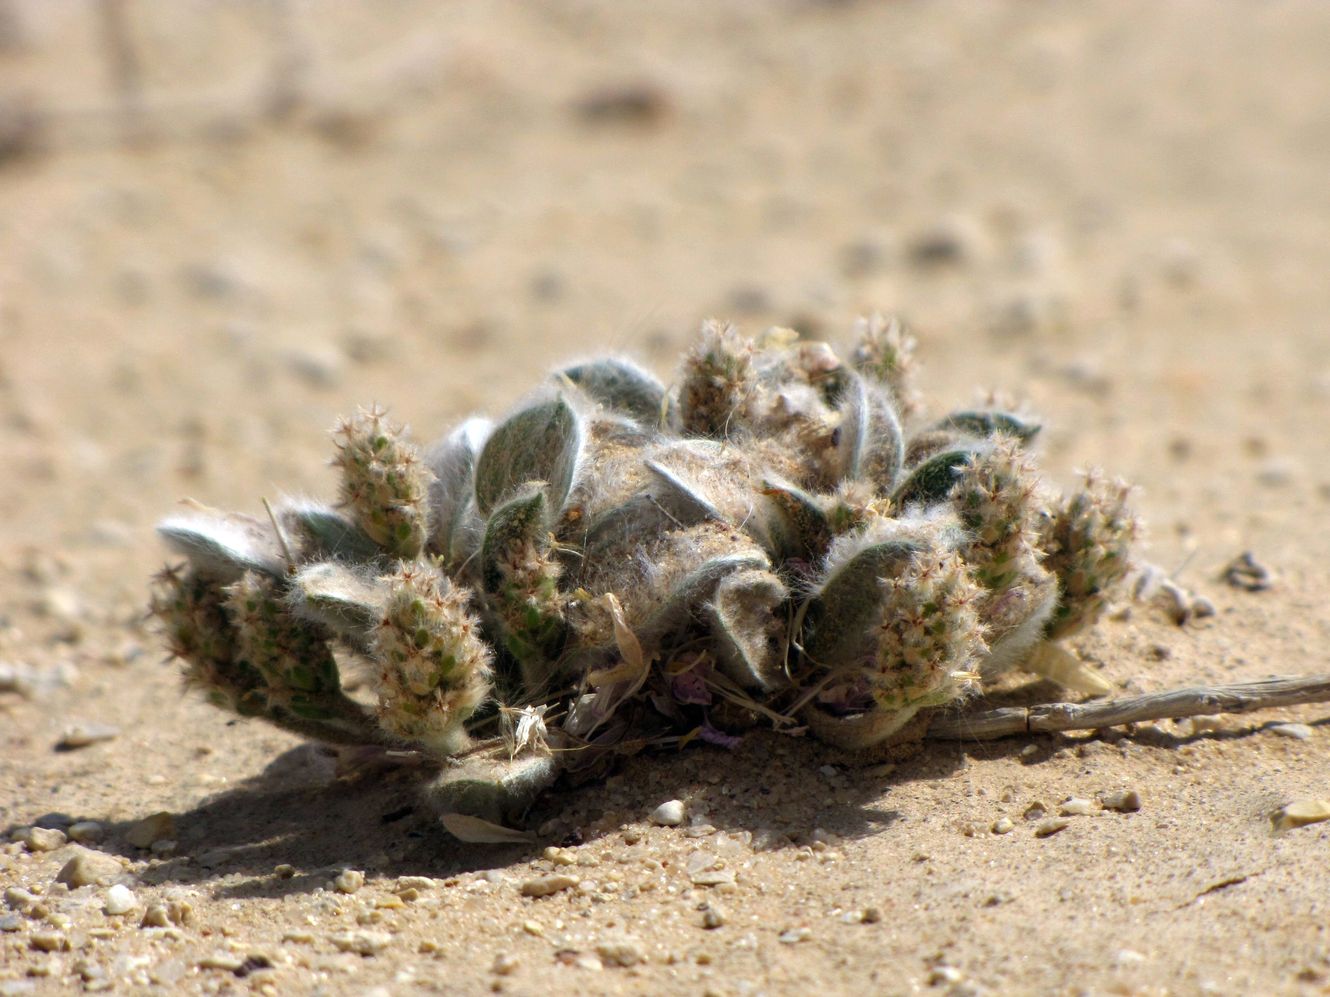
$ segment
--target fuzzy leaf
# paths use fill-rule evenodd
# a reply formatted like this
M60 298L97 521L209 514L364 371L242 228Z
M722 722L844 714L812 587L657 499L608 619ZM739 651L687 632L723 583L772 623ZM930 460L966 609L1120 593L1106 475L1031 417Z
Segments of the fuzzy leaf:
M769 500L765 505L768 512L764 519L771 546L785 560L796 558L811 562L819 558L831 542L832 534L831 525L824 510L814 497L796 486L780 481L765 481L762 486L762 493Z
M429 488L432 534L430 541L431 549L448 560L453 560L467 514L474 502L473 487L476 464L485 442L492 430L492 422L482 418L471 418L464 422L443 439L432 445L425 455L425 463L434 476Z
M809 656L819 664L835 667L851 664L856 657L862 656L866 636L876 623L884 597L877 580L897 575L925 545L922 541L910 539L893 539L866 547L836 567L809 604L803 645Z
M785 685L783 639L785 615L782 609L789 592L778 578L768 571L746 570L730 574L720 582L710 608L713 634L717 640L721 669L742 687L769 693Z
M1007 412L992 410L961 410L950 414L931 428L939 430L950 430L980 437L990 437L999 433L1013 436L1025 443L1031 440L1040 432L1042 426Z
M862 376L854 374L848 380L838 405L842 418L838 448L841 456L841 478L871 481L883 490L890 490L903 464L905 448L903 432L890 395L885 387L871 383Z
M372 575L335 562L319 562L303 568L292 578L287 598L293 612L300 617L322 623L361 650L369 648L373 630L383 618L387 595L387 589L376 582Z
M199 506L193 514L168 518L158 525L157 532L175 550L186 557L198 573L222 582L236 581L247 569L278 578L285 576L288 565L279 541L270 525L248 515L222 512Z
M960 470L976 454L987 448L977 445L950 449L932 456L910 471L908 475L891 497L898 507L918 503L926 505L946 500L958 477Z
M720 512L705 495L692 484L658 462L648 459L644 464L653 476L655 485L654 496L661 507L675 519L678 525L687 526L710 520L723 522L724 518Z
M606 409L627 415L645 426L656 426L661 420L665 394L664 386L651 374L624 358L606 357L565 368L560 373Z
M282 524L301 541L301 556L310 559L333 559L357 562L371 562L381 558L383 551L360 527L332 508L319 503L302 502L288 505L279 510L278 517Z
M543 481L549 493L549 506L555 510L561 509L571 489L583 444L584 433L580 418L563 397L559 396L551 400L534 404L511 416L494 430L481 452L475 467L475 499L481 515L488 516L507 497L527 482Z
M553 756L529 753L510 759L502 746L493 751L469 756L459 766L446 768L424 791L425 799L438 814L459 814L498 824L519 820L541 792L553 784L560 770Z
M548 508L545 491L533 486L525 489L495 510L487 523L481 553L481 571L482 583L486 592L496 593L504 583L499 561L514 545L527 541L540 550L547 546L548 523L547 518Z

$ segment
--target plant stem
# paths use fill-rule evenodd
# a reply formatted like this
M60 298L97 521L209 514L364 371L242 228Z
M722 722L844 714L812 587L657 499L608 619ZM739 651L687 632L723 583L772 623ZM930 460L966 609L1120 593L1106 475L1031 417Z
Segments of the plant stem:
M937 740L986 740L1036 733L1098 729L1140 722L1213 714L1236 714L1274 707L1330 701L1330 675L1278 676L1251 682L1183 688L1119 699L1081 704L1054 703L953 715L938 714L929 727L924 737Z

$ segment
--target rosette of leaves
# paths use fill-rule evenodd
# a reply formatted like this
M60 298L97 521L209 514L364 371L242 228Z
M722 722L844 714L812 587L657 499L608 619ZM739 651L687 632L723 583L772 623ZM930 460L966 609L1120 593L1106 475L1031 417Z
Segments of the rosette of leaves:
M1038 424L989 405L930 419L912 378L914 341L899 323L876 318L861 322L845 363L830 346L778 328L752 339L730 326L708 322L669 386L633 362L614 356L567 365L503 419L469 418L421 454L378 407L343 422L335 433L341 504L284 500L260 518L199 508L163 522L159 532L187 564L164 575L153 607L189 681L219 706L324 740L412 748L439 766L426 791L437 806L511 821L564 769L596 766L619 750L697 738L726 744L755 722L801 727L847 749L878 747L918 736L931 711L960 702L989 674L1030 663L1040 646L1092 624L1124 573L1136 527L1122 492L1094 480L1084 492L1050 503L1042 498L1031 451ZM358 699L343 691L339 668L356 664L369 681Z

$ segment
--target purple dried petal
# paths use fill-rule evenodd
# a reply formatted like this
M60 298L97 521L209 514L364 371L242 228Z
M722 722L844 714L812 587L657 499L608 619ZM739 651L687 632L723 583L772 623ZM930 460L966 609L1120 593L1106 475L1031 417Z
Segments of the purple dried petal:
M698 705L710 705L713 701L713 697L705 681L705 676L701 668L695 667L670 678L670 691L678 703Z
M730 751L738 748L742 740L741 735L730 735L712 726L708 722L704 722L699 731L700 740L723 747Z

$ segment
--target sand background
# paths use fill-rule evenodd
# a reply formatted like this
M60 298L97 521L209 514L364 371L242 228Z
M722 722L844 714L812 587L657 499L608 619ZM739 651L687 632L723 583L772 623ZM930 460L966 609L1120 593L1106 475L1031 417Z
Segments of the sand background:
M1330 984L1330 823L1273 836L1267 814L1289 800L1330 795L1325 708L1270 711L1199 733L1171 723L1121 736L934 747L890 772L857 770L815 743L755 734L733 755L712 748L633 759L610 783L558 795L533 814L541 848L460 847L418 811L402 775L336 782L328 759L283 734L229 720L186 695L142 618L148 577L165 559L150 529L182 497L257 513L261 496L334 493L327 432L337 416L376 400L428 440L474 410L500 415L559 360L617 349L665 375L704 316L730 317L752 332L778 323L835 341L863 311L899 310L920 336L924 387L937 411L1004 387L1046 416L1041 462L1054 482L1096 463L1139 483L1152 560L1213 600L1217 616L1182 628L1142 607L1076 643L1120 690L1327 670L1330 586L1330 9L1322 4L521 3L125 3L138 90L122 89L96 3L7 0L0 11L0 359L0 661L28 676L28 694L0 693L0 829L58 814L101 821L140 906L128 916L104 916L97 886L64 894L49 885L70 851L0 850L0 885L43 890L47 918L24 915L0 936L0 993L128 992L897 993L1319 993ZM1035 838L1027 807L1129 787L1144 797L1140 812L1079 817L1054 837ZM540 901L519 896L521 882L553 870L543 845L568 845L583 886ZM1271 591L1248 594L1220 582L1221 567L1245 549L1279 575ZM174 815L175 854L150 854L124 841L132 823L159 810ZM74 752L53 747L77 722L118 725L119 737ZM179 928L139 928L144 905L175 899L193 907ZM647 813L674 797L688 802L692 829L648 827ZM694 887L699 851L738 874L734 888ZM382 934L376 956L338 950L352 932ZM354 895L327 887L342 867L367 875ZM432 877L413 901L394 900L402 876ZM1284 719L1312 723L1307 741L1270 733ZM726 923L703 928L708 903Z

